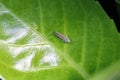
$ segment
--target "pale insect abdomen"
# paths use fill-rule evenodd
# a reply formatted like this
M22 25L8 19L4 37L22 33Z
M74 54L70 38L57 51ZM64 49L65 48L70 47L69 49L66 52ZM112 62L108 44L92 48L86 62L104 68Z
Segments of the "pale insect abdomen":
M62 35L62 34L58 32L54 32L55 35L59 38L65 42L66 42L70 43L70 39L64 35Z

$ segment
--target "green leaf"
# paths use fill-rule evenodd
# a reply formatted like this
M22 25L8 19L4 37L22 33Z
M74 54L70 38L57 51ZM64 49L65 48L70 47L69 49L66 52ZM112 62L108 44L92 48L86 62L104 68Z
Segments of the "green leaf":
M0 0L0 31L1 29L0 36L0 76L7 80L41 80L39 79L46 80L102 80L114 80L120 79L118 76L120 70L119 66L120 62L120 38L113 21L109 18L100 5L97 1L91 0L35 0ZM59 32L70 39L70 43L66 43L62 40L58 38L54 33L55 31Z

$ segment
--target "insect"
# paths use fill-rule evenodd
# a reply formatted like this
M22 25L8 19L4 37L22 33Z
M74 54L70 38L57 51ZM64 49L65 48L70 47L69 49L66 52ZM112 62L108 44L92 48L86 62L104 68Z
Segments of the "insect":
M53 33L59 38L65 42L70 43L70 39L64 35L56 31L56 32Z

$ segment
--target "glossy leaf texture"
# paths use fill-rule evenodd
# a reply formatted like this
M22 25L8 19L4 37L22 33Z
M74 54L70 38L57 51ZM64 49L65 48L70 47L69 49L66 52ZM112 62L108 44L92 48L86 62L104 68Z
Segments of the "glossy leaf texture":
M98 2L93 0L19 0L0 0L0 31L1 29L0 36L0 77L4 80L41 80L39 79L46 80L102 80L115 80L119 79L120 68L117 66L120 66L120 35L117 31L114 23L108 16L104 11ZM71 40L67 43L57 37L54 33L56 31L66 36Z

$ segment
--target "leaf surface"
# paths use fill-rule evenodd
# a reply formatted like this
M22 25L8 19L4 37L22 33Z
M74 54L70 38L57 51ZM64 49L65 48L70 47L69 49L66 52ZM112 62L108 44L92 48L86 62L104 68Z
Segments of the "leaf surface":
M41 79L46 80L90 80L88 79L100 80L99 75L102 80L106 80L106 76L108 78L110 69L112 69L111 76L111 80L114 78L114 68L118 70L120 69L117 67L120 59L120 53L119 55L120 50L119 45L120 47L120 38L118 33L113 22L106 14L101 7L99 3L93 0L51 0L53 1L47 0L20 0L22 1L14 0L0 0L0 31L1 29L0 36L0 57L1 55L0 62L0 74L7 80L37 80ZM64 35L68 37L71 41L70 43L66 43L55 36L54 31L57 31ZM105 77L102 75L102 72L106 74ZM117 72L116 75L120 72Z

